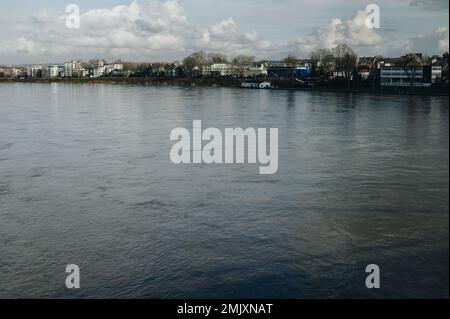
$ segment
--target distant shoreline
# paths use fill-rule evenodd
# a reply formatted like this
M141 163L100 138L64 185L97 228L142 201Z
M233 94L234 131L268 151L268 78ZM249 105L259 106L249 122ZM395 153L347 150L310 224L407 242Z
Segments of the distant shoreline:
M231 87L240 88L242 79L199 78L198 79L182 78L154 78L132 77L122 78L117 77L113 78L67 78L45 79L40 78L22 79L13 79L1 78L0 83L43 83L41 84L60 83L91 84L135 85L156 86L213 87ZM314 87L308 87L302 86L291 80L276 80L268 80L275 86L271 89L282 90L295 90L302 91L325 92L357 93L380 94L420 95L435 96L449 96L449 92L448 88L415 88L412 93L408 87L400 88L377 88L373 89L366 87L339 87L323 85ZM250 78L246 81L252 81Z

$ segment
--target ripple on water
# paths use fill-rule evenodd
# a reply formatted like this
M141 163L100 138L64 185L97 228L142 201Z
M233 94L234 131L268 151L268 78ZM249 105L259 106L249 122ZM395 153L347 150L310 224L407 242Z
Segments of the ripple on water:
M10 189L8 184L3 182L0 182L0 196L2 195L6 195L10 193Z
M8 143L2 142L0 142L0 151L3 150L5 150L13 146L13 143L7 142Z
M161 208L170 206L166 203L156 199L152 199L152 200L140 202L133 205L136 207L155 208Z

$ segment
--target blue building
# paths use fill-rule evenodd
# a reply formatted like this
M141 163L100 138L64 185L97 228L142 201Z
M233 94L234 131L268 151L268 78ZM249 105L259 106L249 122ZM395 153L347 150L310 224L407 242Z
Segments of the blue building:
M273 65L269 67L267 71L269 77L279 77L281 78L286 77L291 77L292 71L292 69L286 66L279 66ZM299 77L309 77L311 74L309 68L305 67L295 67L293 76L298 78Z

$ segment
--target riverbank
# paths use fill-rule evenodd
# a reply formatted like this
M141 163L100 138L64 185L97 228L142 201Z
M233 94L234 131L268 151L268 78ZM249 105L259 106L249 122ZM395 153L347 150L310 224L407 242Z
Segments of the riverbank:
M38 78L26 79L0 79L0 83L64 83L87 84L107 84L159 86L174 86L207 87L239 87L243 79L234 79L228 78L224 79L216 78L199 78L195 79L181 78L150 78L136 77L120 78L116 77L114 78L72 78L42 79ZM306 86L292 80L271 79L272 89L287 90L319 91L332 92L355 93L382 94L420 95L437 96L449 96L448 87L430 88L415 88L412 92L409 87L400 88L394 87L373 88L362 86L353 87L337 86L324 84L313 86Z

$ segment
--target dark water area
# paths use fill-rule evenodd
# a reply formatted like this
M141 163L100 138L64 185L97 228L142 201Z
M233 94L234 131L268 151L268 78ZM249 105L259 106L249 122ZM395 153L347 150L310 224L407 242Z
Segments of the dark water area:
M381 95L234 89L228 88L145 87L141 86L2 83L0 89L0 298L311 298L358 298L449 297L449 136L448 97ZM192 128L192 120L201 120L204 127L279 128L279 169L276 175L259 175L258 166L251 164L206 165L202 164L174 165L168 156L173 143L169 139L170 131L177 127ZM81 290L68 290L65 286L65 266L74 263L81 267ZM365 266L375 263L381 268L381 289L370 290L365 287Z

